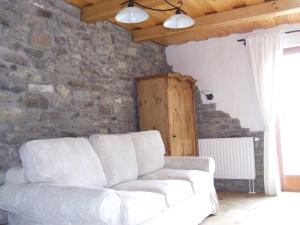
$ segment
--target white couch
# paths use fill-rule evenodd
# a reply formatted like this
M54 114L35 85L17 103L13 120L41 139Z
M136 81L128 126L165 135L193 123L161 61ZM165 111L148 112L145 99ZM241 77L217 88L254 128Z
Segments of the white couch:
M213 184L214 162L211 158L191 157L164 157L165 149L159 131L146 131L120 135L92 135L89 140L85 138L67 138L31 141L26 143L21 147L20 152L23 168L11 168L6 175L6 184L0 188L0 209L7 211L10 225L197 225L210 214L216 214L218 207L218 202Z

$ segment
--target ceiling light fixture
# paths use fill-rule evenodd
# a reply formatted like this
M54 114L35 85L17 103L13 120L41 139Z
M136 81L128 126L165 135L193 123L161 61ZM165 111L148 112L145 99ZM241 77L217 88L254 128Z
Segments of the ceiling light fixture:
M149 14L144 10L142 8L155 11L159 11L163 12L168 11L175 11L175 15L173 15L166 19L163 24L164 27L172 29L179 29L186 28L191 26L195 23L194 19L187 15L187 14L182 8L183 4L182 0L177 2L177 6L173 4L167 0L163 0L164 2L168 4L172 8L162 9L152 8L141 4L133 0L129 0L121 4L128 4L128 7L124 8L117 14L115 18L118 22L123 23L138 23L146 21L149 17ZM138 7L134 6L136 5L140 7Z

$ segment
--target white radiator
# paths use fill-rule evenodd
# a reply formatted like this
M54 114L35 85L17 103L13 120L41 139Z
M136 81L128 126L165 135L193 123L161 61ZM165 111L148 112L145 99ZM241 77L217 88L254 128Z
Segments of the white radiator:
M252 137L242 137L240 138L225 138L203 139L199 139L199 148L200 156L208 156L214 158L216 165L215 179L242 179L255 180L255 164L254 145L254 141Z

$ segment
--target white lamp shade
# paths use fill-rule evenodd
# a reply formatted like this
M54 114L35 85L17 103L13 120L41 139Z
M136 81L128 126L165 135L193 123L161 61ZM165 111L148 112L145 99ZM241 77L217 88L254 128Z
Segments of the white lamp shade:
M148 19L149 18L149 14L147 12L140 8L133 6L129 7L127 7L123 9L117 14L115 18L118 22L125 23L137 23L142 22Z
M176 14L166 19L163 25L164 27L172 29L180 29L189 27L193 25L194 25L195 22L194 19L184 14Z

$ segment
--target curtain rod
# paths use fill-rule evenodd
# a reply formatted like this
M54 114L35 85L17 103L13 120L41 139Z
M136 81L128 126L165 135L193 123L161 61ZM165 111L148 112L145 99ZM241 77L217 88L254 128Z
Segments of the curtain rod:
M237 40L237 42L243 42L243 45L247 46L246 45L246 39L245 38ZM300 30L292 30L294 31L289 31L285 32L285 34L296 33L296 32L300 32Z

